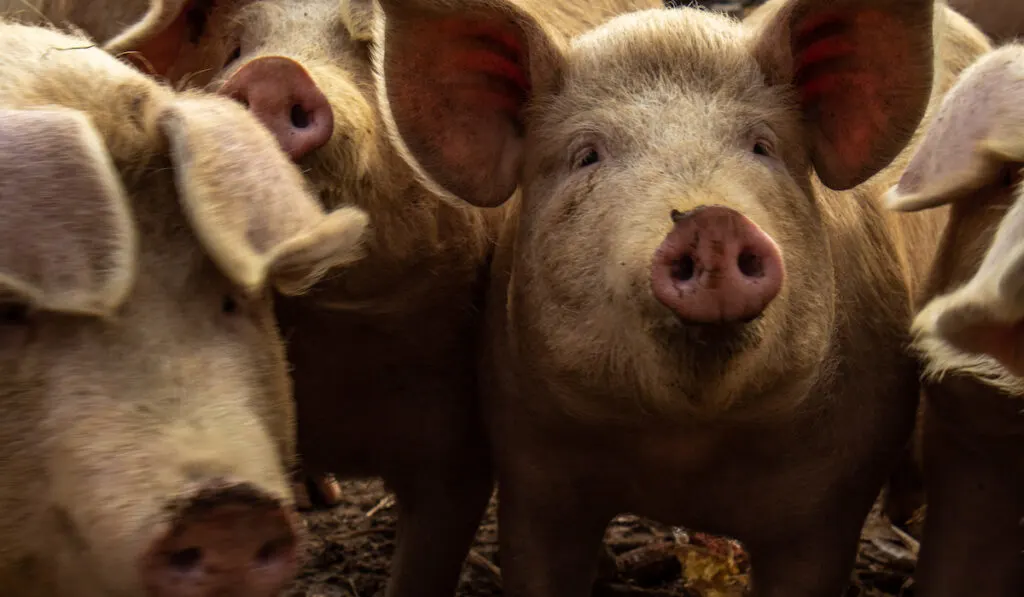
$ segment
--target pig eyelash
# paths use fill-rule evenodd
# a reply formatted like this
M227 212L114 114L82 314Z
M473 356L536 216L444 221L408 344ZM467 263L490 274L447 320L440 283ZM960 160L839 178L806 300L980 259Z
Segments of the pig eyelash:
M573 162L575 168L579 169L587 167L597 163L600 161L600 155L595 147L587 146L576 152Z
M228 56L224 64L225 68L240 58L241 54L241 47L237 46Z

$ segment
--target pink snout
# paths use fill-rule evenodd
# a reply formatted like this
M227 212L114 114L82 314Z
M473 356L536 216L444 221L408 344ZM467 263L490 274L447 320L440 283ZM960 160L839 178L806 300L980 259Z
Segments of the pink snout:
M653 256L651 285L654 296L684 322L705 323L745 322L756 318L779 293L784 277L784 266L779 248L771 238L753 222L734 210L720 206L702 206L684 213L672 211L674 226Z
M293 60L282 57L262 57L249 62L237 72L221 87L220 92L248 106L249 110L274 134L283 149L294 161L326 144L333 133L333 114L329 102L303 67Z
M220 486L203 492L182 509L168 533L155 541L142 563L142 579L149 597L218 597L222 596L277 597L294 577L298 566L297 547L298 539L291 513L274 500L247 486Z

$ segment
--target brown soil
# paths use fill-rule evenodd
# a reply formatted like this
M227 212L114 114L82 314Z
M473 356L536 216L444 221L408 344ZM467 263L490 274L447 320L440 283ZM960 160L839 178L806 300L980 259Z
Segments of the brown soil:
M667 527L633 516L621 516L609 524L606 541L614 560L609 558L592 594L596 597L738 597L748 579L748 564L739 545L723 539ZM390 495L378 481L352 481L342 483L344 494L342 503L333 509L308 512L305 516L308 532L306 564L297 582L286 597L374 597L383 595L392 551L396 518ZM865 526L855 571L845 597L913 597L913 589L909 577L915 561L916 541L893 527L879 515L877 506ZM464 570L458 597L495 597L501 594L493 500Z

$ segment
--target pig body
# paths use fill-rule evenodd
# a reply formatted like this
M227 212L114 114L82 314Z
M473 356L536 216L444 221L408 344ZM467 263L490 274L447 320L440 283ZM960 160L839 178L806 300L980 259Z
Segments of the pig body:
M950 6L966 16L997 43L1005 43L1024 36L1024 4L1019 2L1003 0L948 0Z
M373 217L366 258L323 281L304 296L278 301L277 314L285 337L297 403L298 453L304 469L316 478L327 472L345 477L382 476L397 497L400 524L388 596L443 597L454 593L462 563L494 486L477 394L477 348L488 261L505 209L477 209L446 203L424 187L394 149L379 116L369 54L376 41L372 2L275 0L266 2L213 5L195 39L168 52L163 31L140 32L134 42L147 56L177 56L162 73L173 81L208 87L244 101L277 133L329 209L350 196ZM657 0L607 0L587 4L533 0L522 4L566 36L630 8L658 6ZM298 128L290 117L288 97L297 97L312 126Z
M863 520L910 434L918 396L917 366L905 350L914 294L928 269L945 213L898 216L884 211L879 197L906 163L905 149L932 100L942 93L957 48L979 55L990 47L982 34L929 3L779 1L759 26L685 8L623 15L564 44L546 33L544 26L500 0L384 2L384 43L374 52L387 122L406 158L438 192L479 205L500 205L521 185L493 260L481 368L485 413L497 470L503 587L510 597L575 597L589 594L601 537L608 519L623 510L741 539L752 555L755 596L818 597L839 594L847 581ZM486 35L494 55L471 43L469 32Z
M304 186L302 176L256 119L228 99L200 94L176 94L75 35L0 21L0 314L0 396L5 412L0 436L0 594L25 597L277 595L296 571L299 545L287 475L295 458L294 419L283 345L275 323L269 284L288 295L303 291L327 269L355 260L367 216L352 207L327 216Z
M1024 394L1020 353L1020 258L1024 201L1020 165L1024 158L1024 112L1020 107L1024 91L1024 46L1008 45L986 55L967 70L943 102L938 116L898 184L890 191L889 205L904 212L952 204L949 222L942 236L934 267L920 297L924 308L914 319L915 347L925 363L925 404L922 428L925 491L928 505L916 578L916 594L933 597L973 594L1009 597L1024 593Z

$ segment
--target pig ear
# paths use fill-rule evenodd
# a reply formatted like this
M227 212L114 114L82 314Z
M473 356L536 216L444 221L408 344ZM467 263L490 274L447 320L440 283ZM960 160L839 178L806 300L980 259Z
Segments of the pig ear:
M563 56L559 45L535 20L507 0L380 0L383 15L378 15L378 43L373 50L380 105L389 131L404 157L428 187L442 197L462 199L478 206L498 206L510 197L518 185L525 125L524 109L530 100L552 90L561 72Z
M930 302L914 320L914 333L939 336L954 346L967 352L988 354L996 359L1015 375L1024 376L1024 187L1022 187L1013 206L1006 213L978 270L968 283L951 293L937 298Z
M355 207L345 207L328 214L306 188L303 177L279 147L274 137L240 105L219 97L188 97L176 100L160 112L156 122L169 141L179 196L197 237L220 269L246 292L255 292L269 282L284 294L297 294L306 290L331 268L355 261L362 256L362 240L369 221L366 213Z
M966 69L944 98L933 122L900 179L887 193L886 202L890 208L902 211L914 211L951 202L995 180L1006 163L1024 161L1024 47L1005 46L988 54Z
M182 47L188 40L190 24L189 19L191 11L200 10L193 0L149 0L148 9L140 20L132 24L104 43L103 49L113 54L130 53L140 55L155 75L166 75L175 61Z
M40 110L0 110L0 214L0 293L16 297L35 309L99 316L109 315L124 301L134 281L136 237L125 190L104 144L89 119L81 112L64 109Z
M890 163L908 142L927 109L933 80L933 0L794 0L773 15L759 20L756 54L772 84L793 84L799 92L813 164L823 184L839 191L856 186Z
M373 0L339 0L341 17L351 38L356 41L369 42L374 40L375 4Z

